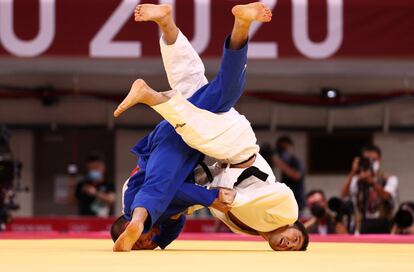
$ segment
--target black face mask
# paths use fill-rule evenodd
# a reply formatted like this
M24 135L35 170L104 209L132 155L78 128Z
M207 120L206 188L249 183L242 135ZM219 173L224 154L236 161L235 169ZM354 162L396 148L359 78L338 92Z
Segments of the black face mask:
M313 204L311 207L311 214L317 218L321 218L325 216L326 212L324 208L321 206L317 204Z

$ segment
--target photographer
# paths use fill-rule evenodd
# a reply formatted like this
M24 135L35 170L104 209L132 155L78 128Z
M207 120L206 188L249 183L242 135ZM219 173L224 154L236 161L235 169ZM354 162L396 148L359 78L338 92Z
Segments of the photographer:
M115 201L115 189L114 184L105 181L105 164L99 156L95 155L90 155L86 163L87 174L84 180L80 181L77 186L75 194L78 200L79 214L92 216L107 217L113 214L113 208Z
M317 234L344 234L348 233L347 229L344 224L329 212L328 207L328 203L325 194L322 190L312 190L306 195L306 199L307 207L311 212L312 216L305 224L308 233Z
M396 203L398 187L398 179L396 176L386 175L381 171L381 150L376 145L370 145L362 148L361 156L354 159L351 170L344 183L341 193L342 197L352 197L356 204L357 209L355 214L356 228L361 233L390 233L391 219L395 203Z

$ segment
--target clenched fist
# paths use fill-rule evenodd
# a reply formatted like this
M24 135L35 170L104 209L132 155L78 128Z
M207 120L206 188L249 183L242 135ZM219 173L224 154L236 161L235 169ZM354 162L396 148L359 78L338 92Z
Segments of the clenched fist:
M218 197L219 201L223 203L228 205L232 204L235 198L237 192L233 189L224 188L220 188L219 192L219 196Z

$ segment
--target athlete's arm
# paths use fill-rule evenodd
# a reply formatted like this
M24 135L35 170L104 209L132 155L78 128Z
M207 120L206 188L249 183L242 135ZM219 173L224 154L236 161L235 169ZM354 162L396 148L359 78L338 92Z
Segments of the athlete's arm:
M172 132L165 140L160 142L154 150L152 151L147 163L145 181L142 187L136 195L131 205L131 210L138 208L146 210L147 214L140 212L142 216L138 217L145 222L145 230L149 230L153 225L165 211L180 188L195 166L199 158L200 154L186 145L178 134L176 134Z

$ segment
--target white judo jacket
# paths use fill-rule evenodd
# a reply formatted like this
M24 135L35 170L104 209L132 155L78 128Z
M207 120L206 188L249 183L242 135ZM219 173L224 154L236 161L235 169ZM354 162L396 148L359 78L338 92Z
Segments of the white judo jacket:
M232 205L231 213L246 225L255 230L262 232L268 232L287 225L292 224L298 219L298 206L293 193L291 189L284 184L276 181L275 176L271 173L265 181L261 180L254 176L249 177L236 186L234 186L239 176L246 169L232 168L228 168L216 173L210 187L222 187L235 189L237 193L234 201ZM215 209L210 208L211 213L229 227L234 233L255 234L245 230L243 230L231 221L227 214L225 214ZM270 174L272 170L266 171L269 166L259 153L253 166Z

